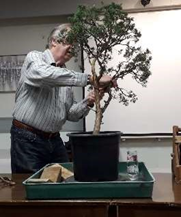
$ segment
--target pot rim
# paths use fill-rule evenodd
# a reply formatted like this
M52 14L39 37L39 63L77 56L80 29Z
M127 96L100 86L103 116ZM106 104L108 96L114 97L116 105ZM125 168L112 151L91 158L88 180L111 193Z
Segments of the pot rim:
M81 137L79 136L84 137L98 137L111 136L120 135L120 137L123 133L120 131L102 131L98 134L93 134L93 131L88 131L84 132L80 131L82 132L77 132L65 134L70 137Z

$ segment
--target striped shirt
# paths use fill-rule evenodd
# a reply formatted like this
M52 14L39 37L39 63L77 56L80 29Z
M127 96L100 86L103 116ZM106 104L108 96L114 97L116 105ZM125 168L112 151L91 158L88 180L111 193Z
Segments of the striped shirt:
M86 98L78 103L75 102L73 93L72 86L78 86L82 87L87 85L87 74L85 74L62 68L51 65L53 62L55 65L55 61L50 50L48 49L43 52L33 51L29 53L25 59L24 63L21 70L21 75L15 98L15 107L13 113L13 118L28 125L46 132L56 132L60 131L62 127L66 120L73 121L77 121L81 118L85 117L89 111Z

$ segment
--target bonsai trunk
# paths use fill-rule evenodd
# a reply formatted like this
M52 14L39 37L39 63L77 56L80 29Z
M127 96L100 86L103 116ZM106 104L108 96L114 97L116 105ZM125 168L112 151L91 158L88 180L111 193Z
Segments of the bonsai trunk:
M98 89L94 89L95 95L96 100L95 98L96 111L96 115L95 119L94 128L93 134L98 134L100 132L100 128L102 120L102 113L100 105L100 104L99 90Z
M100 130L100 128L102 120L102 112L100 103L100 99L99 88L98 79L96 75L95 67L96 59L92 59L94 60L91 63L91 70L93 77L94 84L93 84L95 96L95 99L96 113L94 127L93 134L96 135L94 134L99 134Z

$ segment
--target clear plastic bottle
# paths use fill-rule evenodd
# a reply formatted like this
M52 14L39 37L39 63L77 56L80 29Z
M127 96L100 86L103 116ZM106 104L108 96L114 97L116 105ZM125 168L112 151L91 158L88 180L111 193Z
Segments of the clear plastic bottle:
M138 162L137 151L127 151L127 172L130 180L138 180L139 174L139 166Z

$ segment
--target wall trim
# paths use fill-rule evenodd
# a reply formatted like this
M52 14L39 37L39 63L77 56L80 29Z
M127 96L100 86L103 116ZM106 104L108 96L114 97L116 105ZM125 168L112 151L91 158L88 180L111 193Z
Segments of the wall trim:
M0 21L0 26L6 26L4 27L11 26L22 25L43 24L60 23L60 20L64 22L68 22L68 17L69 17L73 14L69 14L65 15L55 15L49 16L33 17L15 18L1 18ZM177 4L179 5L173 5L159 6L149 7L149 6L141 8L126 9L122 9L125 11L129 13L136 13L153 12L162 11L173 10L177 10L181 9L181 4Z
M123 10L129 13L136 13L151 12L163 11L172 10L177 10L181 9L181 4L177 5L176 5L160 6L149 7L141 8L127 9Z

